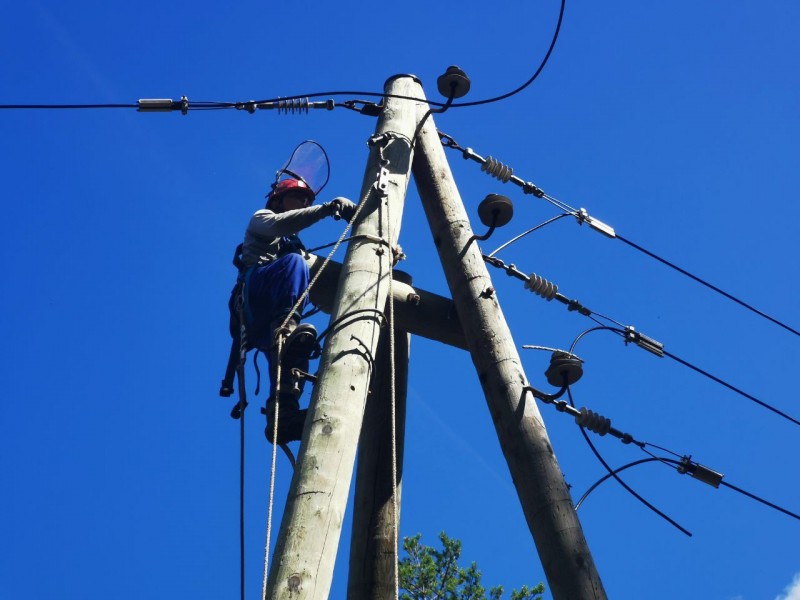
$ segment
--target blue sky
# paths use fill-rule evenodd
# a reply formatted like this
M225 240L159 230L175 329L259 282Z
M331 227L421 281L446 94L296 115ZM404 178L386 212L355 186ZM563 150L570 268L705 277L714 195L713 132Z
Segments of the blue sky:
M300 116L228 111L144 115L128 109L77 111L0 111L3 199L2 379L6 385L0 420L0 468L7 484L0 500L0 596L10 598L230 598L238 596L238 425L227 416L231 402L216 397L228 350L226 302L234 277L230 256L280 164L299 140L316 138L332 157L331 183L322 195L357 198L375 120L340 108ZM548 193L614 226L618 232L797 328L796 178L800 129L800 9L795 2L643 3L623 0L613 4L569 1L559 42L543 74L529 89L505 102L437 115L437 126L480 154L498 157ZM507 92L529 78L547 48L558 13L558 2L433 3L411 0L393 7L364 2L303 4L179 2L155 5L80 0L68 3L35 0L7 5L0 27L0 103L132 103L141 98L235 101L335 90L380 91L388 76L406 71L419 75L430 98L439 99L434 82L449 64L459 64L472 78L471 101ZM595 491L578 513L604 583L612 598L796 598L800 523L726 489L716 490L651 463L625 472L626 482L695 535L687 538L610 481ZM563 219L506 249L501 258L558 282L562 293L662 341L668 350L800 419L794 381L800 348L798 338L623 245ZM469 357L459 350L413 339L401 532L433 542L441 529L463 541L465 558L479 562L486 584L535 584L544 578ZM608 332L596 332L578 343L586 375L573 389L575 401L613 418L614 426L725 473L726 481L799 512L798 427L669 360L626 346ZM536 298L498 271L495 286L517 343L566 348L592 322ZM247 424L247 594L260 591L270 450L254 409ZM559 211L487 176L453 152L450 162L470 215L487 193L506 193L515 203L515 219L482 246L487 251ZM576 499L605 473L569 419L542 405L553 446ZM421 288L449 295L412 183L401 236L409 271ZM614 440L596 439L599 450L616 467L644 456ZM350 521L347 515L331 598L344 598ZM541 388L549 354L521 350L527 376ZM309 247L336 239L343 225L330 220L303 235ZM286 497L291 472L283 459L278 464L277 498Z

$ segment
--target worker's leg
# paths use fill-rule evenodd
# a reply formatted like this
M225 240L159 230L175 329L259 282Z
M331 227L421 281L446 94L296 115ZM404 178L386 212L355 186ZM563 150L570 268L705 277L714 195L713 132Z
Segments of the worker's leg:
M300 314L307 304L307 299L303 300L294 313L290 315L291 309L308 286L309 274L305 260L299 254L289 254L259 268L251 276L249 288L249 300L254 320L250 330L255 330L255 345L266 353L269 361L270 392L267 404L267 438L272 439L277 387L277 374L279 359L281 363L280 405L278 442L300 440L306 411L299 409L298 400L302 392L304 381L300 379L294 387L292 373L293 368L308 372L308 358L316 343L316 333L312 325L298 326ZM282 357L278 357L277 334L283 334L283 348Z

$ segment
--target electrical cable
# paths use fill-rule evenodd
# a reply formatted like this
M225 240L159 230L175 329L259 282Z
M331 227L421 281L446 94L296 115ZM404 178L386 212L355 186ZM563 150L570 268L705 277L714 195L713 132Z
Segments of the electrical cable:
M370 313L375 315L380 318L380 325L383 325L386 321L386 315L382 310L375 308L364 308L351 311L344 314L334 321L330 323L328 327L317 336L318 343L321 343L336 327L340 325L346 320L356 316L362 313Z
M445 147L462 152L463 157L481 164L481 170L505 183L510 182L522 188L524 193L534 195L547 201L563 211L575 217L579 225L585 223L591 228L613 239L618 239L624 243L729 299L743 307L794 334L800 336L799 331L747 303L742 300L697 276L620 235L610 226L590 216L584 208L576 209L546 193L540 188L531 182L527 182L517 176L512 175L514 169L490 157L484 158L476 153L470 148L465 148L459 145L453 137L439 130L439 135ZM501 177L500 173L506 173L508 177Z
M721 480L720 484L761 503L774 509L798 520L800 520L800 515L792 512L742 489L732 484L722 481Z
M571 214L565 212L539 224L518 235L500 246L492 252L487 255L490 257L494 257L497 253L523 237L540 229L547 225L567 216L572 216Z
M478 101L453 104L453 107L463 107L483 105L500 101L508 98L522 91L534 82L542 71L547 63L558 39L563 19L565 8L565 0L561 0L558 19L552 39L548 49L544 57L539 66L532 76L523 84L514 90L505 94L496 97Z
M612 477L625 489L644 505L667 521L686 535L691 537L692 533L683 527L636 492L615 473L601 455L587 435L583 426L579 426L581 433L595 456ZM570 405L574 407L574 404L570 388L571 387L567 386L567 392Z
M137 104L44 104L40 105L36 104L13 104L9 105L0 105L0 109L88 109L111 108L137 108Z
M578 342L584 337L588 334L595 331L605 330L609 330L613 332L621 333L621 331L615 328L601 324L599 326L588 329L579 334L575 339L570 347L569 353L572 354Z
M800 520L800 515L793 512L723 480L720 480L720 485L724 486L769 507L795 519ZM627 464L614 470L617 473L632 467L651 462L659 462L675 468L673 465L680 465L682 462L665 457L652 456L652 457L641 459ZM583 503L593 491L603 483L612 477L610 473L605 475L589 488L581 497L575 507L577 511ZM647 444L656 447L658 447L652 444Z
M575 510L577 511L590 494L600 485L612 477L612 473L607 473L591 486L581 497L575 506ZM648 458L640 459L613 470L613 473L617 474L629 468L642 464L659 460L658 458L650 457Z
M453 103L452 98L443 103L409 96L374 92L358 91L339 91L317 92L309 94L286 96L255 101L241 102L203 102L201 106L195 108L190 106L187 110L243 108L247 105L333 96L363 96L377 98L391 98L425 102L430 105L444 109L476 106L499 102L517 94L527 88L537 79L549 60L557 42L563 21L565 9L565 0L561 0L558 19L552 39L545 55L535 72L527 81L512 91L493 97L471 102ZM0 109L59 109L70 108L74 109L87 108L138 108L138 104L97 104L75 105L45 104L40 105L30 104L17 104L13 105L0 105ZM346 108L357 110L350 106Z
M766 402L744 391L679 357L674 354L662 349L663 355L702 375L768 410L789 421L796 425L800 425L800 421ZM588 329L577 336L570 349L570 354L574 351L576 344L586 335L594 331L603 330L608 330L622 337L627 340L625 331L614 327L602 325Z
M686 276L731 300L747 309L800 337L800 332L736 297L726 292L718 287L691 273L669 261L640 246L618 234L617 233L616 238L633 248L643 253Z
M664 355L706 377L748 399L793 423L800 426L800 420L797 419L744 391L698 367L684 360L669 352L664 351Z

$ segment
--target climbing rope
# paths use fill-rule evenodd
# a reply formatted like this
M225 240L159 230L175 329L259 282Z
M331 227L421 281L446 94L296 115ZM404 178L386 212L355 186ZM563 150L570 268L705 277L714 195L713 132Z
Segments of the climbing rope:
M265 550L264 567L262 589L262 599L266 600L267 582L269 567L269 557L274 499L274 487L277 458L277 435L279 420L279 394L276 389L274 422L273 431L273 444L270 477L270 482ZM357 206L355 212L332 249L310 281L308 285L279 327L279 332L285 328L289 320L296 312L307 297L324 270L328 265L341 244L345 239L352 226L366 203L367 196ZM278 356L281 355L283 343L283 333L278 334ZM281 373L281 367L279 359L276 374L278 387L280 387Z
M389 344L390 368L391 428L392 463L393 544L394 562L394 578L395 600L399 600L399 514L397 496L397 448L396 389L395 340L395 327L393 289L393 275L394 257L391 243L393 238L391 228L391 217L389 211L389 203L387 200L387 237L390 245L388 294L389 300ZM381 149L381 156L383 159L383 149Z
M267 588L267 581L269 561L269 553L271 538L272 519L277 457L277 448L280 396L281 368L281 361L279 357L276 373L276 386L274 404L274 421L272 437L273 442L272 449L269 492L267 524L265 548L264 569L264 573L262 587L262 599L266 600ZM280 358L283 345L283 331L279 330L277 337L277 354Z

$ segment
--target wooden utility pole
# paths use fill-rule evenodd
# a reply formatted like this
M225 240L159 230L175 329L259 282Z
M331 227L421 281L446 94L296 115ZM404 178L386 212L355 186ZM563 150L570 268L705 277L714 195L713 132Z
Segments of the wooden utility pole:
M470 223L454 181L432 118L428 117L418 137L413 173L469 348L497 433L545 572L551 593L556 600L605 599L606 595L579 522L566 484L557 462L534 398L522 390L528 383L510 332L500 308L491 280L473 235ZM427 110L421 106L420 117Z
M415 132L417 102L387 98L373 138L360 198L361 210L354 223L353 240L348 247L331 319L333 326L321 358L319 379L314 389L295 471L289 492L267 584L266 595L270 600L322 600L328 598L367 395L388 293L392 248L397 242L412 159L411 141ZM386 82L385 93L425 99L418 80L409 76L397 76Z
M398 522L402 484L403 456L410 335L396 331L394 345L396 442L397 446L397 488L393 488L392 426L391 403L392 383L390 373L391 348L389 342L389 328L382 332L372 386L372 392L368 398L359 445L350 553L347 600L395 600L394 573L396 561L394 541L394 517L393 492L397 503Z

